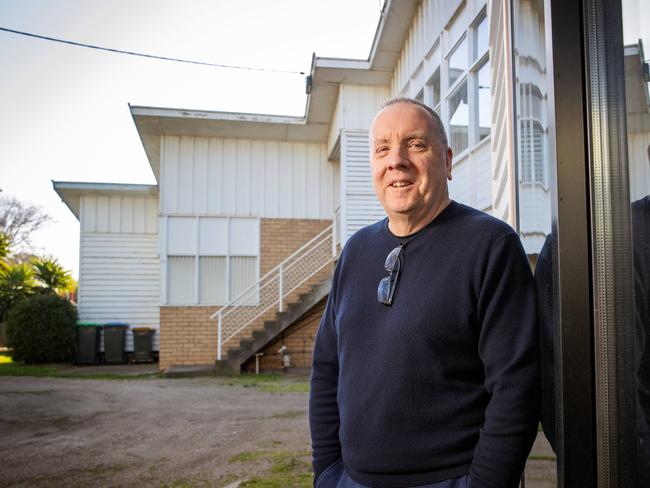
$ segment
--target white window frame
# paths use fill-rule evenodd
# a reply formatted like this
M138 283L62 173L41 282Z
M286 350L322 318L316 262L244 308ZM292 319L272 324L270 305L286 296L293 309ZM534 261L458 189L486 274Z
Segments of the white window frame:
M165 258L164 267L164 277L163 284L165 288L162 301L164 306L224 306L236 297L232 296L231 289L232 274L231 269L231 258L238 257L256 257L255 282L259 281L260 277L261 257L261 219L257 216L258 240L257 255L234 253L230 244L231 220L243 218L253 220L253 218L246 217L215 215L194 216L182 215L167 215L165 219L165 229L163 254ZM201 303L201 276L200 257L226 257L226 275L225 279L226 293L226 299L224 303L218 302ZM187 303L171 303L169 297L169 279L170 281L169 259L173 257L193 257L195 266L194 287L194 297L192 301ZM196 244L194 253L168 253L169 217L182 217L195 219ZM221 218L227 220L227 245L226 254L200 253L200 222L202 218Z

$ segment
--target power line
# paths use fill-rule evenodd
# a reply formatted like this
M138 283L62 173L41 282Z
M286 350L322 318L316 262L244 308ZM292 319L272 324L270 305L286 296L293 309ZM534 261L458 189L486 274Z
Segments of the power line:
M162 56L123 50L88 44L40 35L12 29L0 27L0 31L36 38L44 40L104 51L159 60L199 65L214 67L254 71L268 72L305 75L303 71L296 71L233 65L213 63Z

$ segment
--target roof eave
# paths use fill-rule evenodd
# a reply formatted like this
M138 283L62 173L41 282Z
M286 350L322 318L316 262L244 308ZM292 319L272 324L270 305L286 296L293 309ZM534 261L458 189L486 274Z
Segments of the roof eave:
M132 184L110 183L56 181L52 180L53 189L55 191L78 220L80 216L80 199L82 195L88 194L111 195L133 195L146 196L158 194L158 185Z

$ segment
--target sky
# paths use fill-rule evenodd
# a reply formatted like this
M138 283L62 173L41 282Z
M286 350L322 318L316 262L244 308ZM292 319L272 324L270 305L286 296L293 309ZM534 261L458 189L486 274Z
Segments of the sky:
M295 115L304 115L306 98L304 75L216 68L145 59L40 40L0 31L0 182L1 194L40 205L54 220L33 236L35 251L53 255L78 278L79 223L52 188L51 180L156 184L127 105ZM260 0L134 0L0 0L0 27L123 50L223 64L308 73L313 53L322 56L367 59L380 14L381 0L276 1Z
M0 187L2 194L40 205L54 220L33 236L35 252L54 256L78 278L79 223L52 188L51 180L156 184L127 105L295 115L303 115L306 101L304 75L216 68L145 59L40 40L0 31ZM223 64L308 73L313 52L321 56L367 59L384 0L183 0L0 0L0 27L123 50ZM646 19L650 18L650 3L645 0L625 0L625 43L643 38L649 58L650 46Z

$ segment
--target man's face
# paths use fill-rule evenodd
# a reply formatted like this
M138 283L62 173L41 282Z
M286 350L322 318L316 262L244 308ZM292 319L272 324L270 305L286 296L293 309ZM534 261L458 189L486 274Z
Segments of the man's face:
M398 102L385 108L376 116L371 131L371 163L374 189L389 218L406 217L416 222L420 219L426 219L431 211L447 198L447 179L451 179L451 152L439 139L439 131L430 115L422 108L414 104Z

